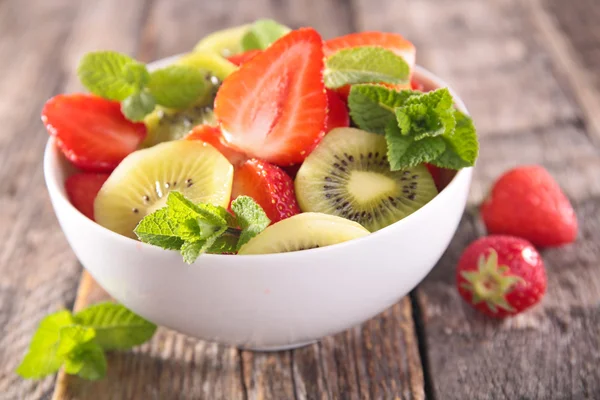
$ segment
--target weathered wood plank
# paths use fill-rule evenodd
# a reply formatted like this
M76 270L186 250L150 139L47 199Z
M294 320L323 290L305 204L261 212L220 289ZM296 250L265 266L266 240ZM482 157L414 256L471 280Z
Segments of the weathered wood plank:
M85 37L91 45L95 38L104 38L111 47L130 52L128 36L122 29L131 15L137 13L136 3L103 2L101 7L112 8L110 18L113 36L91 24L84 28L77 24L86 14L86 10L95 10L86 2L69 1L5 0L0 3L0 91L0 117L3 121L0 141L0 233L3 239L0 248L0 361L0 399L34 399L48 396L53 385L53 377L38 382L21 380L14 372L40 319L46 314L73 303L80 268L60 231L46 195L41 166L43 149L48 136L39 120L39 114L45 100L57 92L73 87L70 83L76 63L63 64ZM100 22L107 21L98 16Z
M575 204L581 225L579 237L575 245L559 249L547 250L543 254L548 274L548 291L541 305L529 312L503 322L494 321L483 317L462 302L454 286L454 273L457 260L465 246L483 233L476 212L466 216L456 237L443 259L416 292L424 315L428 362L435 392L439 398L458 399L508 399L519 398L538 399L561 398L594 399L600 395L600 373L594 366L600 362L600 308L600 276L597 272L597 261L600 257L599 238L599 198L592 176L599 166L600 155L580 128L566 126L507 137L493 136L483 139L481 159L478 175L480 180L489 182L510 166L523 163L544 164L558 180ZM516 147L524 150L515 154Z
M584 128L594 126L595 106L589 101L582 112L571 97L573 80L565 80L558 71L566 66L565 74L573 74L571 52L564 52L560 33L552 37L548 46L548 31L528 4L536 3L512 0L482 1L463 0L448 2L438 0L385 2L358 1L358 28L384 28L402 32L415 41L418 51L418 61L449 81L462 96L473 115L482 137L481 156L477 167L470 199L472 205L478 204L486 194L489 184L503 171L517 164L538 163L545 165L558 180L575 204L582 224L580 236L576 245L544 252L549 278L548 293L541 306L521 316L502 322L492 321L478 314L462 302L454 286L454 268L459 255L469 242L484 233L474 210L466 216L451 246L439 264L416 292L425 335L426 360L434 398L447 399L501 399L598 398L600 394L600 374L594 366L600 361L599 338L600 275L597 270L599 231L597 174L600 156ZM562 22L571 16L568 24L584 40L588 49L594 48L589 42L599 43L594 34L598 28L587 16L587 29L573 16L589 12L594 15L590 2L579 0L579 11L571 11L571 3L545 0L551 7L555 18ZM579 74L579 87L593 87L590 75ZM600 67L600 63L592 64L590 72ZM575 90L576 100L581 102L582 96Z
M416 340L410 299L406 297L378 317L360 326L335 336L326 338L319 343L293 352L293 360L296 391L299 399L318 399L323 398L344 399L379 398L424 399L424 388L420 357Z
M578 0L566 2L555 0L533 0L528 2L533 23L537 26L544 38L548 49L559 69L560 74L570 88L577 99L585 118L588 127L588 131L598 145L600 141L600 78L597 73L600 65L600 28L597 22L600 17L600 9L596 0Z

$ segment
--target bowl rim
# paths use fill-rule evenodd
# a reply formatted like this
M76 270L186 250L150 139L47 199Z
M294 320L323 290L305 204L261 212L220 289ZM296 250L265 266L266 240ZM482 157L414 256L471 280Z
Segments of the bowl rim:
M67 197L63 182L59 182L55 167L60 170L60 158L64 157L58 148L56 138L50 137L45 147L43 157L43 172L48 192L52 195L54 201L58 201L57 207L66 208L66 213L77 219L78 223L87 224L90 229L94 229L100 234L107 235L113 239L122 241L138 248L159 249L165 251L170 251L119 234L104 227L87 217L74 207ZM443 201L450 189L457 185L460 179L470 179L464 176L472 173L473 167L467 167L457 171L451 180L434 198L417 210L401 220L379 230L362 237L324 247L310 249L299 252L246 255L235 254L236 259L251 257L256 258L266 258L270 259L294 256L308 256L318 252L327 252L333 248L340 249L344 246L351 246L358 243L376 239L381 235L385 234L399 225L405 223L409 219L413 219L422 214L429 208L431 203ZM437 88L447 87L453 97L456 107L465 114L469 115L467 108L460 97L447 83L431 72L417 64L415 71L418 80L423 80ZM191 266L209 261L233 256L221 254L202 254ZM176 55L149 63L148 68L152 70L170 63L182 55Z

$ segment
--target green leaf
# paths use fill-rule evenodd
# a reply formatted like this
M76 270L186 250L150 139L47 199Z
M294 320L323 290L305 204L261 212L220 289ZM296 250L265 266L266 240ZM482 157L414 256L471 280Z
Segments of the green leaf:
M446 146L443 138L439 137L427 137L420 140L415 140L411 137L402 135L396 123L393 120L388 126L386 130L386 139L388 146L388 159L391 171L397 171L416 166L424 162L430 162L440 156L444 151Z
M167 249L179 250L183 244L183 240L179 236L178 231L179 225L179 221L171 217L171 211L167 208L162 208L146 216L142 219L134 230L134 232L141 241L147 243ZM170 198L173 191L169 195Z
M221 207L206 203L199 204L195 204L178 191L173 191L168 194L167 203L170 218L179 222L182 223L191 218L202 217L206 222L219 227L227 224L231 217L227 210Z
M274 42L291 31L289 28L274 21L269 19L262 19L254 22L242 38L242 47L244 51L256 49L263 50L270 46Z
M265 229L271 222L263 210L251 197L245 196L238 196L231 204L231 208L233 211L242 230L237 245L237 249L238 249L259 233Z
M475 127L471 118L460 111L456 110L454 115L456 120L455 132L451 135L443 135L446 145L445 151L436 159L431 162L435 165L444 168L457 169L473 166L478 156L479 146Z
M74 318L77 323L94 329L96 333L95 341L101 348L106 350L121 349L127 349L142 344L151 338L157 329L156 325L146 320L119 304L108 302L93 305L75 314Z
M41 321L32 339L27 353L21 363L17 368L16 372L23 378L40 378L55 373L60 367L64 359L57 355L57 351L60 338L60 332L63 327L74 324L74 320L70 312L66 310L62 310L47 316Z
M183 258L186 263L191 264L202 254L206 252L215 242L227 230L227 226L225 226L215 231L210 235L204 239L199 240L194 242L187 242L182 246L181 251Z
M227 232L218 238L217 238L207 251L207 253L214 254L235 253L237 250L237 245L239 237L238 235L229 234Z
M157 104L170 108L181 109L189 107L209 90L206 84L204 74L196 68L185 65L172 65L165 68L157 70L151 73L148 89L155 99Z
M402 106L395 109L397 119L402 135L410 136L417 140L427 137L443 135L450 135L454 131L455 123L452 96L446 87L429 92L410 96Z
M409 97L419 94L419 92L407 90L400 91L392 90L382 86L366 84L360 85L351 86L348 102L351 117L354 122L360 129L371 132L381 134L385 134L385 130L390 121L396 121L395 108L403 105Z
M105 377L107 369L107 363L103 349L94 340L80 344L66 357L64 365L65 372L72 375L76 375L88 380L98 380Z
M383 48L365 46L367 47L359 47L343 49L335 53L325 60L324 82L327 88L338 88L348 84L371 83L391 83L393 84L404 83L408 81L410 68L402 57L389 50Z
M60 336L59 343L56 352L58 356L66 356L72 352L80 345L95 339L96 333L93 328L75 324L61 328L59 336Z
M111 51L100 51L87 53L80 61L77 71L80 80L85 87L91 92L101 97L112 100L121 101L134 94L141 91L150 80L150 76L145 65L126 55Z
M154 97L150 93L143 91L132 94L122 101L121 106L121 111L128 120L135 122L143 121L145 117L153 111L156 105Z

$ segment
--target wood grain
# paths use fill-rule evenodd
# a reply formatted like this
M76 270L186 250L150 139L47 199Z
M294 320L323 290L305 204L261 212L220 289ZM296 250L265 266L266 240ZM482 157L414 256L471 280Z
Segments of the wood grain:
M595 102L588 101L583 108L580 102L586 100L572 85L591 86L590 74L578 74L584 69L570 55L578 49L569 48L560 32L550 35L538 2L461 0L450 3L439 0L376 2L358 1L358 29L374 29L379 26L401 32L417 42L418 61L448 80L459 92L472 112L481 136L481 150L469 204L478 205L486 194L490 184L500 173L518 164L538 163L547 167L574 202L581 224L580 237L575 245L543 252L549 278L548 293L541 306L525 314L503 322L492 321L478 314L463 303L454 286L454 268L460 254L467 244L484 233L475 208L466 215L452 244L438 265L415 292L420 311L430 396L437 399L595 399L600 397L599 351L600 277L597 267L600 251L598 178L600 151L594 145L594 127L600 111ZM569 27L590 43L600 44L600 29L587 17L587 29L579 25L577 15L588 12L584 0L578 0L579 11L573 11L570 3L548 0L556 18L564 23L570 14Z

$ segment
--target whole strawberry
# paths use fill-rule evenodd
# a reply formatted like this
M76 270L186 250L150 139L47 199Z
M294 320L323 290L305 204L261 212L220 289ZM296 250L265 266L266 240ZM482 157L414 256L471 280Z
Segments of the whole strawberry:
M502 318L517 314L539 302L546 291L547 278L542 258L530 242L517 237L498 235L491 235L477 240L469 245L463 253L458 263L456 277L458 290L463 299L476 309L491 317Z
M578 226L576 216L572 206L557 183L547 171L541 166L533 165L531 166L521 166L508 171L497 180L492 189L490 194L481 207L481 215L489 233L518 236L528 240L537 246L545 247L550 246L557 246L573 242L576 238Z

